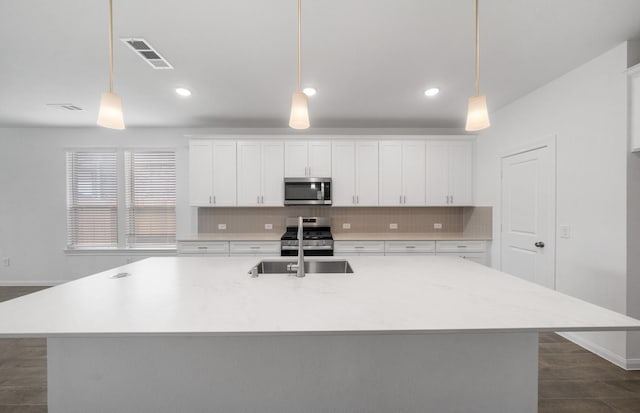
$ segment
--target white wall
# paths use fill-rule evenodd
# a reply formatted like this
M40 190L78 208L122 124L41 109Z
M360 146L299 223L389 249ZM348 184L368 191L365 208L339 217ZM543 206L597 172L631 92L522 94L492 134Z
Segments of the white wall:
M69 280L124 264L130 259L138 259L144 257L132 253L121 255L70 255L63 253L66 246L66 212L65 149L74 148L104 147L131 148L140 147L163 148L175 148L177 152L177 230L179 234L195 232L194 212L188 205L187 186L188 172L188 142L181 130L159 129L114 131L97 128L28 128L0 129L0 257L10 257L10 267L0 266L0 284L46 284Z
M571 239L557 239L556 274L557 290L622 313L627 313L627 172L626 83L627 47L625 43L493 113L492 127L482 132L477 141L477 200L479 204L494 205L494 240L492 248L493 266L500 268L500 157L515 149L549 136L557 136L557 224L571 226ZM626 333L589 333L579 337L622 359L626 358Z

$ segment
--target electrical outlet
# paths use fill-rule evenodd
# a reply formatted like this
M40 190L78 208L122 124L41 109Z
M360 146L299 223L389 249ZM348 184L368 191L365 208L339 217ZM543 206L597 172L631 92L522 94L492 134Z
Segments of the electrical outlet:
M265 224L264 227L265 230L272 230L273 228L273 224Z
M440 223L434 223L434 224L433 228L436 229L442 229L442 224Z
M342 225L342 229L351 229L351 224L349 223L343 223Z
M571 226L563 225L559 227L560 233L560 237L563 238L568 239L571 237L570 232L570 227Z
M390 223L389 226L390 229L398 229L398 224L396 223Z
M5 267L9 267L10 265L10 258L8 257L3 257L2 260L2 265Z
M218 224L218 230L226 230L227 228L226 224Z

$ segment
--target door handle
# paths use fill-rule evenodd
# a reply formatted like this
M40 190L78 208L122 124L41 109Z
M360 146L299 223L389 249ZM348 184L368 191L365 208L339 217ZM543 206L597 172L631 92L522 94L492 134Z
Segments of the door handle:
M544 242L543 242L539 241L541 242L536 242L534 245L539 248L544 248L545 245Z

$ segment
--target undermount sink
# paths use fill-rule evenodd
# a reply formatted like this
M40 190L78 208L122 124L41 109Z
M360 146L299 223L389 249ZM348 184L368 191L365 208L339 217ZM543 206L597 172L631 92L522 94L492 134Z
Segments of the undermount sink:
M342 274L353 273L353 269L347 260L331 260L311 261L305 261L305 273L310 274L318 273L333 274L337 273ZM256 267L257 271L257 275L262 274L295 274L296 270L292 269L292 265L296 265L297 261L263 260L254 266L249 272L250 275Z

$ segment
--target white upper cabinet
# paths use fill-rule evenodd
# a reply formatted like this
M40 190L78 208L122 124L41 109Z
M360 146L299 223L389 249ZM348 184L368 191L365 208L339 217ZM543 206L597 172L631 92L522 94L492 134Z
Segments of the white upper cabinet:
M426 201L425 196L425 143L420 141L381 141L380 146L380 159L379 163L380 171L380 185L379 204L386 206L424 206Z
M334 206L378 206L378 141L334 141L332 149L332 197Z
M237 189L239 206L283 206L284 153L283 143L278 141L239 141L237 151Z
M426 191L427 205L436 206L465 206L473 204L473 141L456 141L452 142L440 141L434 141L426 143L426 155L427 159L426 172Z
M195 140L189 142L189 192L190 206L236 206L236 141L227 141L223 140L217 141Z
M331 141L287 141L285 144L285 177L331 177Z

